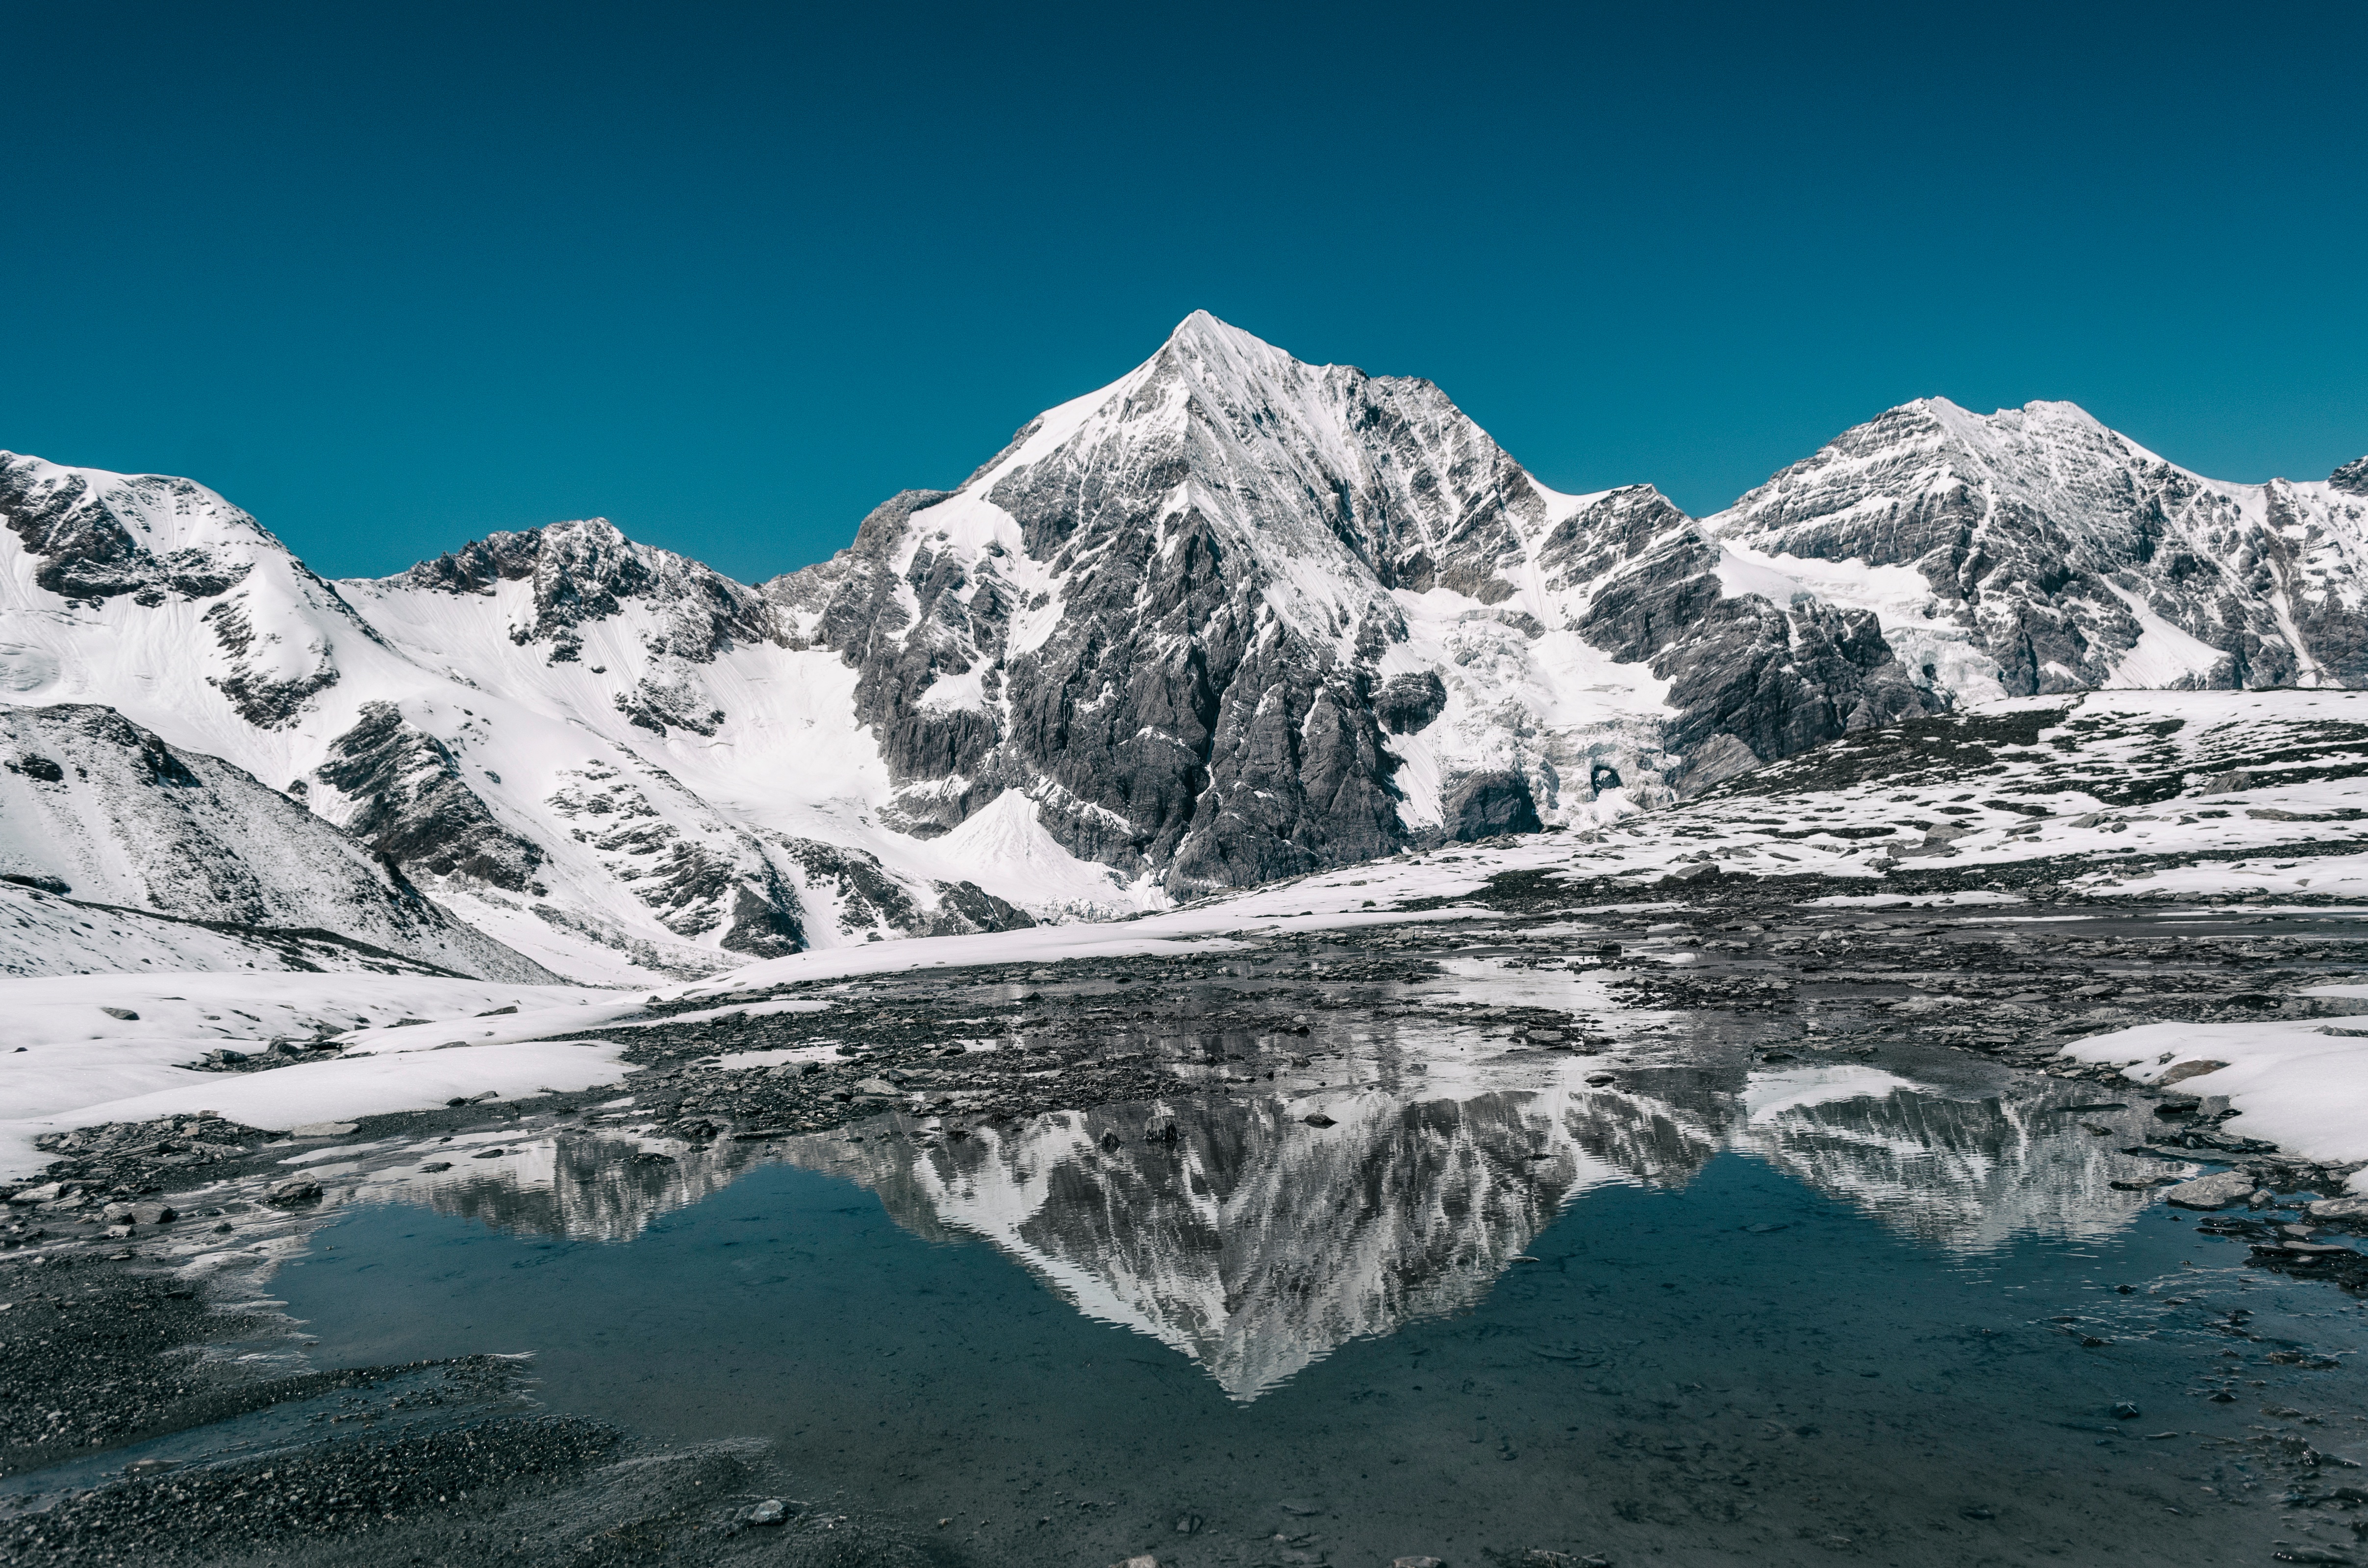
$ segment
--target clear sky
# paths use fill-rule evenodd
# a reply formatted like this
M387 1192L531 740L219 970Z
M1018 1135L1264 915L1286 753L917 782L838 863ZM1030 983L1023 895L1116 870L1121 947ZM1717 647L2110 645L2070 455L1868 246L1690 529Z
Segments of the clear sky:
M2368 5L2071 5L1048 6L470 4L24 4L8 8L0 116L0 447L81 465L189 474L248 507L327 575L387 573L490 530L592 514L748 579L825 557L892 491L955 483L1037 411L1122 374L1198 306L1301 356L1433 379L1547 483L1575 491L1649 480L1700 514L1891 403L1936 392L1975 409L2068 398L2180 463L2224 479L2317 478L2368 448Z

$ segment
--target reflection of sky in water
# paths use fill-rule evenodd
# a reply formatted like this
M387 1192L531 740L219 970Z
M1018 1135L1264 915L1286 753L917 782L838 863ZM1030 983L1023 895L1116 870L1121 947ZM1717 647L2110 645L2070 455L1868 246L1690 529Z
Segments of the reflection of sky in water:
M1964 1254L1995 1250L2025 1234L2076 1240L2121 1227L2147 1198L2107 1184L2163 1168L2117 1153L2134 1135L2123 1113L2064 1114L2076 1085L2028 1085L2021 1096L1959 1097L1865 1064L1626 1070L1618 1085L1588 1085L1600 1061L1509 1051L1501 1041L1430 1057L1428 1074L1365 1072L1358 1083L1295 1095L1192 1098L977 1126L954 1140L934 1122L894 1117L848 1134L692 1148L605 1132L411 1148L401 1164L377 1164L365 1150L329 1167L362 1198L416 1202L518 1232L628 1241L659 1215L719 1191L755 1165L783 1158L868 1187L902 1227L926 1238L981 1237L1019 1262L1079 1312L1142 1333L1191 1358L1235 1400L1253 1399L1347 1343L1473 1306L1543 1231L1588 1192L1616 1184L1684 1189L1722 1152L1762 1161L1907 1238ZM417 1172L427 1154L454 1162L446 1173ZM1318 1106L1333 1126L1305 1125Z

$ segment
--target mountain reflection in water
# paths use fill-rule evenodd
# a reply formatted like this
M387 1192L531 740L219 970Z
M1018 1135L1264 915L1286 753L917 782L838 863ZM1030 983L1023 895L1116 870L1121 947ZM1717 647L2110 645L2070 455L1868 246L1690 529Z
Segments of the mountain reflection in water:
M614 1135L570 1133L512 1148L496 1169L361 1189L518 1231L626 1241L663 1212L698 1201L756 1165L786 1159L871 1187L900 1225L933 1241L981 1237L1020 1262L1082 1312L1156 1337L1197 1361L1235 1400L1253 1399L1344 1343L1472 1305L1583 1192L1613 1182L1681 1189L1719 1153L1759 1157L1906 1237L1957 1251L1986 1252L2021 1233L2075 1238L2119 1228L2147 1199L2108 1183L2160 1169L2117 1153L2127 1138L2093 1139L2063 1108L2071 1087L2034 1086L2032 1097L1957 1098L1872 1067L1817 1066L1741 1074L1707 1067L1632 1070L1621 1086L1586 1085L1587 1063L1565 1061L1523 1088L1338 1090L1315 1100L1218 1096L1051 1114L1022 1122L951 1130L923 1119L887 1117L861 1130L760 1142L658 1146ZM1303 1119L1317 1103L1331 1126Z

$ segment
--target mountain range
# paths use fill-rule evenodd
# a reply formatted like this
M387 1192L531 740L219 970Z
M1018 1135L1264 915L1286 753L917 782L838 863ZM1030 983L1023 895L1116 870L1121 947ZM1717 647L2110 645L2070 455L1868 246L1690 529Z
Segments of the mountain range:
M12 705L0 789L0 879L133 915L331 932L455 971L636 983L846 941L1106 916L1439 842L1610 820L1859 730L2000 698L2112 687L2237 687L2368 685L2368 458L2317 482L2236 484L2195 476L2062 403L1975 415L1936 398L1885 411L1706 518L1691 518L1648 484L1575 496L1543 487L1429 381L1310 364L1198 312L1126 377L1034 418L959 487L890 497L830 560L752 585L587 519L495 535L388 579L324 580L245 513L199 483L0 455L0 696ZM42 973L40 953L9 951L9 969Z

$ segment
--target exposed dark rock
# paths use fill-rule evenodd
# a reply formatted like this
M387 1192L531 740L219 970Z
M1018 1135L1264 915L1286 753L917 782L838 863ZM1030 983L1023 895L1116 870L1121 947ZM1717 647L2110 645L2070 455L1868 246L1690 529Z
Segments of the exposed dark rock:
M188 598L211 597L224 593L243 578L249 568L193 548L156 555L142 543L105 496L96 494L82 476L0 452L0 519L42 563L34 577L38 587L66 597L96 599L153 591L143 604L162 603L165 591ZM127 483L162 505L212 498L188 480L137 475Z
M1393 733L1405 734L1421 732L1438 718L1447 703L1447 691L1437 671L1427 671L1393 676L1383 687L1374 705L1376 718Z
M1527 779L1520 773L1503 770L1468 775L1455 787L1445 801L1449 836L1464 843L1502 834L1535 833L1542 825Z
M438 876L463 876L515 892L537 892L532 876L545 856L540 846L502 827L484 802L469 789L454 758L442 741L408 723L392 702L365 703L356 725L331 743L329 759L314 771L317 778L355 802L346 828L396 865Z
M620 614L628 600L643 600L657 622L648 651L693 663L706 663L737 643L767 640L772 624L761 595L686 558L628 540L604 518L556 523L525 531L497 533L413 568L397 581L450 594L491 594L501 580L532 583L532 614L510 629L516 642L552 642L553 659L563 662L580 656L582 629Z

